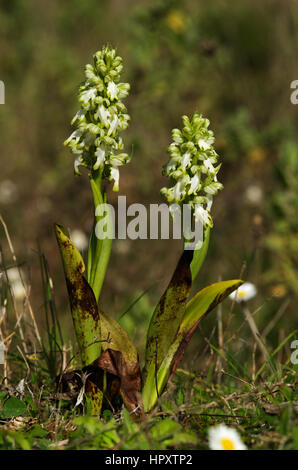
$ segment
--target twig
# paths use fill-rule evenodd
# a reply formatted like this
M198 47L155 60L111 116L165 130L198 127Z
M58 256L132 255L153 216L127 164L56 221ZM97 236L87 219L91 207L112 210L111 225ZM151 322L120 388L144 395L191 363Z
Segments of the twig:
M39 331L33 311L30 301L26 286L23 278L22 273L18 267L18 269L20 277L25 293L26 300L26 304L27 304L30 316L32 320L35 332L40 345L42 344L41 337ZM3 218L0 213L0 221L3 227L10 251L12 255L13 260L17 265L17 260L14 249L8 230L7 226ZM20 332L22 340L23 340L21 329L21 326L20 328ZM24 349L26 353L26 346L24 346Z
M235 305L235 299L233 299L230 309L228 313L227 319L224 331L228 331L232 317L232 313ZM241 267L239 275L239 279L241 279L244 272L246 268L246 264L244 261Z
M290 303L290 299L288 297L281 306L274 317L273 318L267 325L262 333L262 337L265 338L270 332L274 327L279 320L283 315L287 309Z
M223 350L224 339L223 341L223 333L222 312L222 306L221 302L218 306L217 311L218 335L218 340L219 350L221 354ZM217 372L218 370L217 383L220 384L221 382L221 378L222 360L220 355L217 356L216 367Z
M245 305L242 305L242 310L246 320L257 343L265 361L269 360L269 355L263 343L260 338L261 336L258 329L253 317L248 309Z

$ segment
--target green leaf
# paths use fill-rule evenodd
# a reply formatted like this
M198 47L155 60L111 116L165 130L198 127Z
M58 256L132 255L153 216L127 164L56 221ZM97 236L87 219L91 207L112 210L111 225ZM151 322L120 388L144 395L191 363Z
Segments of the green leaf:
M97 304L92 290L83 275L85 268L83 258L79 252L66 234L62 226L56 225L55 227L57 239L63 263L70 303L73 321L82 361L84 366L89 364L99 357L101 349L101 336L100 321Z
M127 334L115 320L98 309L97 303L91 287L83 276L85 268L81 255L66 235L60 226L56 226L56 232L63 262L70 300L73 319L85 372L94 375L88 379L87 394L90 399L89 404L90 413L96 414L101 405L101 392L99 384L102 380L102 371L106 371L120 379L120 389L125 405L131 410L138 408L138 412L142 412L141 387L141 376L137 351ZM100 341L93 344L96 337ZM113 379L109 383L113 388Z
M193 252L189 250L185 250L181 256L172 278L166 290L160 300L152 316L147 335L145 363L143 374L143 378L145 381L150 368L153 367L157 370L165 357L172 342L176 334L184 313L192 282L190 268Z
M25 403L17 398L12 396L4 403L1 413L1 417L4 419L6 418L10 418L23 415L27 413L27 408Z
M294 450L298 450L298 426L297 426L293 428L293 436L294 446Z
M186 306L183 318L174 340L169 348L167 353L157 372L153 364L150 365L144 385L142 393L145 412L150 411L157 401L168 381L175 371L193 334L198 326L202 318L206 315L232 292L238 288L242 284L242 280L231 280L229 281L224 281L213 284L203 289L196 294Z
M83 275L85 268L83 258L79 252L66 234L62 226L56 225L55 227L57 239L61 254L69 297L73 322L83 366L87 366L100 356L101 348L101 334L100 319L96 300L93 292ZM88 391L86 392L90 413L95 415L100 414L102 403L102 392L96 384L89 380L88 383Z
M191 444L195 445L197 443L197 439L195 433L191 432L183 432L183 426L169 418L165 418L165 419L159 422L152 427L152 436L158 449L166 449L170 447L174 447L178 448L183 444Z
M190 266L191 268L192 277L192 281L194 281L198 274L206 257L209 245L210 235L210 227L208 226L204 231L204 239L203 244L201 248L194 251L194 253L192 261Z

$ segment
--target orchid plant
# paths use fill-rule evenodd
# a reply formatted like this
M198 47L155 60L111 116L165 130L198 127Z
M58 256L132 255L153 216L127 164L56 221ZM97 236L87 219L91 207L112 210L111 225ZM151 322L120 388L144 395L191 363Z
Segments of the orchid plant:
M183 116L183 130L173 129L172 134L173 140L168 149L171 158L164 168L164 175L169 177L171 186L161 190L167 201L191 205L193 218L202 220L204 231L204 242L196 249L183 251L168 286L155 309L147 333L145 364L141 371L137 350L125 331L113 317L103 312L100 305L100 295L111 252L112 237L96 238L95 226L102 215L95 215L94 225L90 237L86 270L83 258L62 226L56 224L55 229L63 264L70 301L71 311L82 363L82 370L66 372L59 379L59 384L65 387L79 380L79 385L83 391L91 414L100 414L103 401L115 407L121 397L125 406L138 417L150 411L157 403L174 373L194 332L202 318L240 285L243 281L235 280L219 282L206 287L189 299L192 284L199 272L207 253L210 234L213 225L211 210L213 198L223 186L217 179L219 169L218 156L213 147L214 141L213 133L209 128L209 121L196 113L190 118ZM130 160L129 154L123 152L124 145L121 134L128 126L129 118L122 100L129 94L129 84L120 82L122 61L113 48L105 47L93 56L93 64L85 67L85 80L79 88L79 109L72 122L77 127L65 143L74 155L75 172L79 175L79 166L88 168L95 208L107 200L107 195L102 186L102 180L113 181L113 191L119 191L119 167Z

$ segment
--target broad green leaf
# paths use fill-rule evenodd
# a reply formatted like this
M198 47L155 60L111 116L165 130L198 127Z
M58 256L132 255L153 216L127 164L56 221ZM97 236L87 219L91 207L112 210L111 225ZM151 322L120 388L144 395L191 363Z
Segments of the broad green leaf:
M25 403L17 398L13 396L12 396L5 402L1 411L1 417L5 419L6 418L10 418L19 416L23 415L27 413L27 408Z
M149 412L156 403L170 377L175 371L193 334L202 318L221 302L225 298L242 284L242 280L232 280L228 281L224 281L213 284L199 291L187 304L181 323L174 340L170 346L167 353L157 372L153 362L149 368L142 392L144 407L145 412Z
M202 266L208 251L210 236L210 227L208 226L204 231L204 237L203 244L200 249L194 250L193 258L190 266L191 268L192 277L192 281L194 281L198 274Z
M199 291L188 303L186 307L182 322L179 329L180 332L184 332L194 327L201 318L204 315L208 313L231 293L239 287L244 282L241 280L236 279L236 280L223 281L212 284Z
M82 362L83 366L87 366L100 356L101 349L101 336L100 319L96 300L93 292L83 275L85 268L84 262L81 255L69 238L61 226L55 225L57 239L63 263L66 281L70 302L72 316ZM90 379L88 382L86 391L88 408L91 414L98 415L101 411L103 394L99 386Z
M83 275L85 268L83 260L79 252L65 234L60 226L56 226L56 232L64 266L71 306L72 315L84 366L83 370L92 375L86 388L88 397L91 399L90 410L94 415L101 405L102 392L99 385L102 381L102 370L120 378L120 390L125 404L131 410L138 407L138 412L142 412L141 389L141 376L137 351L127 334L115 320L99 310L92 290ZM100 341L90 346L96 337Z
M134 364L138 362L138 353L135 346L124 329L120 325L116 320L111 317L100 311L100 317L102 329L102 347L103 351L110 349L121 352L126 363L130 364Z
M101 337L100 320L96 301L92 290L83 275L85 268L84 262L82 256L68 237L61 226L55 225L56 234L63 263L70 303L72 316L77 339L83 365L85 366L89 364L99 357L101 349Z
M181 256L172 278L166 290L160 300L152 316L147 335L146 351L145 360L145 365L143 373L143 378L145 381L149 370L153 365L157 371L158 370L176 334L184 313L191 286L191 277L190 264L194 253L189 250L185 250Z

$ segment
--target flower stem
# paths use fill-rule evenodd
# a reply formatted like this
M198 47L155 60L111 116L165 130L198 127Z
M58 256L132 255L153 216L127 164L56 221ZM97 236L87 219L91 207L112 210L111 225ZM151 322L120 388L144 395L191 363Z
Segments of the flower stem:
M112 243L112 238L108 238L101 239L97 238L95 230L96 228L96 224L102 219L103 215L97 216L95 214L94 223L90 239L88 252L87 275L87 279L94 293L97 303L99 299L107 268L110 256ZM106 193L102 194L101 187L102 175L100 169L91 173L90 178L90 182L93 195L94 205L94 211L100 205L106 203ZM110 212L109 211L106 218L108 227L107 228L108 233L111 233L112 223ZM106 208L108 212L109 210L108 204Z

